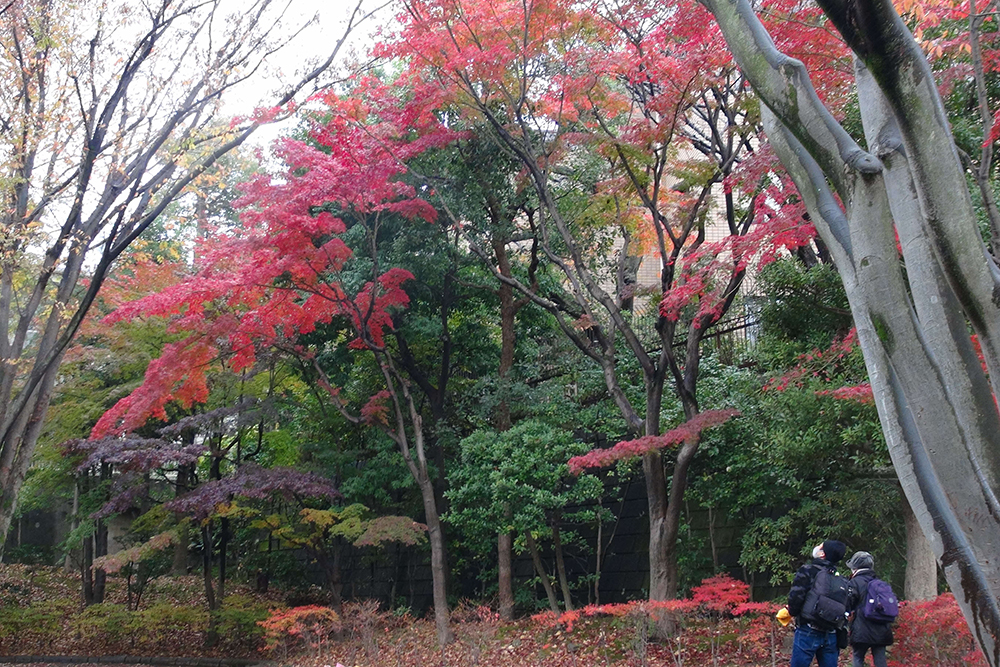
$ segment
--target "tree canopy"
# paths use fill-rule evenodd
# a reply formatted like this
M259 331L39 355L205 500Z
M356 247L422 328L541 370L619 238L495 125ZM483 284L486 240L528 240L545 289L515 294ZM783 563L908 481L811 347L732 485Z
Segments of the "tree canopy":
M243 530L294 543L323 561L327 584L341 600L340 557L353 549L385 542L419 550L413 519L426 526L438 642L449 642L449 563L485 557L495 536L502 614L512 610L511 549L525 552L554 612L599 591L607 507L626 501L620 480L642 479L650 602L659 604L683 593L698 507L707 511L712 573L723 570L713 533L718 512L740 517L742 576L780 583L808 540L834 532L861 543L864 520L903 507L880 535L926 536L990 664L1000 665L997 571L987 553L998 540L997 302L999 234L993 148L999 137L995 16L936 2L862 3L631 2L406 0L371 50L372 64L300 101L339 54L346 32L326 62L245 118L222 120L220 101L295 34L282 33L267 2L228 18L216 4L168 3L134 15L120 8L82 17L60 3L17 3L0 15L1 71L17 94L9 102L5 244L0 274L0 358L0 528L7 528L50 402L61 425L45 431L44 442L79 437L91 502L112 500L92 524L152 502L151 474L174 489L158 498L176 526L199 525L208 595L216 556L221 598L229 543ZM261 124L288 115L299 125L256 159L230 153ZM571 577L570 550L593 575ZM194 227L187 238L166 233L175 220ZM544 563L551 550L561 601ZM52 481L71 474L49 462ZM71 411L69 396L91 393Z

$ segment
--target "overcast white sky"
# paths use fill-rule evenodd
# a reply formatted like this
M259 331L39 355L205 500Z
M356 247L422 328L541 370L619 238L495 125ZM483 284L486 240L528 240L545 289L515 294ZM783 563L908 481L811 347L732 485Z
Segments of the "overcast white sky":
M347 21L358 0L291 0L289 28L303 25L315 18L291 44L273 56L272 64L275 68L273 87L277 87L283 79L294 80L329 56L337 41L345 31ZM375 16L367 19L353 30L347 45L338 56L339 66L335 65L336 70L343 71L344 63L363 56L373 43L373 35L380 26L390 21L395 8L388 6L387 0L363 0L362 8L364 12L378 10ZM232 96L226 110L234 115L249 113L261 100L262 88L256 87L238 96ZM260 129L251 141L255 146L267 145L284 129L280 124ZM240 3L246 0L233 0Z
M294 48L282 55L283 61L287 58L287 64L282 65L292 69L292 73L308 61L326 57L344 31L348 17L356 5L357 0L292 0L293 16L298 19L297 24L304 24L315 16L316 22L308 27L296 41ZM362 7L363 12L377 11L376 15L366 21L354 30L348 45L358 53L362 53L370 46L373 34L380 24L390 19L392 10L387 0L363 0Z

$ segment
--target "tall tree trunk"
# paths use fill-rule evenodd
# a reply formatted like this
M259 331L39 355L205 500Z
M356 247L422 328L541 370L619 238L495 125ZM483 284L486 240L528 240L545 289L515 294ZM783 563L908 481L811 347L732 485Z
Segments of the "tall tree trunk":
M559 527L559 518L557 517L553 522L552 526L553 546L554 550L557 574L565 605L565 610L569 611L573 610L572 597L567 575Z
M978 108L984 137L989 137L993 127L993 115L990 111L980 37L980 28L986 16L979 14L975 0L969 0L969 42L973 73L976 84ZM973 165L970 170L977 182L982 200L991 231L990 249L995 258L1000 258L1000 212L992 189L993 141L986 141L981 145L979 164Z
M514 602L512 580L512 564L513 536L511 531L498 533L497 542L498 546L499 594L499 613L502 620L507 621L513 620Z
M392 407L392 418L381 424L384 432L395 442L412 477L420 490L431 553L431 564L433 599L437 639L442 649L454 639L449 624L450 619L447 596L447 572L445 541L436 498L434 483L429 473L422 416L409 389L409 383L396 367L392 356L383 350L375 352ZM358 424L361 418L350 414L334 395L334 403L342 415ZM329 387L329 381L321 367L314 362L314 367ZM374 341L366 340L371 349L378 348ZM377 256L373 249L372 256Z
M74 489L71 514L71 532L75 532L79 526L80 496L80 476L78 474L74 476ZM71 572L72 566L72 550L67 552L64 562L64 569Z
M216 613L220 606L221 601L216 593L213 581L213 541L211 521L207 521L202 529L202 564L204 588L209 611L209 626L205 638L205 645L210 648L218 643L218 617Z
M104 570L94 567L94 560L99 557L106 556L108 552L108 530L104 519L93 519L94 525L94 532L84 540L83 559L82 567L83 571L82 585L83 589L83 597L85 605L100 604L104 602L106 582L106 574ZM111 478L111 465L103 462L99 468L99 472L86 473L84 479L85 491L91 491L94 485L91 481L97 479L97 486Z
M552 612L557 615L560 613L558 602L551 582L543 564L537 545L530 531L525 531L525 538L532 560L535 571L540 580L547 597Z
M425 473L417 479L422 496L431 554L432 587L436 632L439 645L442 647L451 642L453 636L450 627L446 585L447 569L445 551L444 536L437 509L432 481Z
M228 519L223 517L220 521L218 556L218 588L213 594L216 610L222 607L225 595L226 561L226 550L228 538ZM210 476L212 480L221 481L222 477L221 466L225 453L222 447L222 437L219 435L218 449L212 448L210 452L211 458ZM208 542L208 552L211 557L214 547L213 542ZM228 501L233 498L230 494ZM210 529L208 535L212 537Z
M906 564L903 599L916 601L934 599L937 595L937 563L930 543L925 536L908 501L903 496L901 504L904 517L906 537Z
M177 540L173 548L173 556L171 569L171 573L175 576L183 576L187 574L188 564L188 553L190 546L190 528L189 524L185 523L178 527L177 536Z
M778 52L747 0L704 0L717 18L730 48L763 102L762 115L773 149L793 179L840 272L850 304L889 451L907 499L940 564L973 633L991 667L1000 666L1000 561L992 556L1000 542L1000 501L996 495L1000 469L1000 419L994 399L1000 379L1000 281L982 243L963 171L933 75L922 51L888 0L858 0L849 4L820 0L821 6L863 64L855 71L865 137L875 155L861 149L820 102L801 63ZM984 373L969 338L969 325L976 333L990 374Z
M508 377L515 360L516 328L516 314L525 302L515 302L513 287L501 281L498 291L500 299L501 350L498 372L500 384L500 396L495 415L495 427L498 432L508 431L512 425L509 397ZM506 621L512 620L514 606L512 562L513 536L509 529L499 533L497 538L498 552L498 578L499 612L502 619ZM507 239L495 235L492 239L492 245L497 262L498 270L502 276L511 277L512 271L506 247ZM512 515L509 505L505 510L505 520L509 521ZM495 212L494 224L499 225L499 213Z
M222 518L220 524L218 558L218 597L220 609L225 598L225 594L227 574L227 553L229 533L229 522L228 518Z
M602 567L603 551L603 521L600 513L603 509L599 501L598 507L596 544L595 555L595 566L593 586L593 604L600 605L600 584Z
M668 489L662 456L658 450L643 455L643 469L647 500L649 528L649 565L650 569L649 600L661 601L676 598L677 588L676 558L671 540L671 511L679 508L672 508L668 496ZM662 401L663 378L660 374L646 374L646 416L643 423L645 436L660 435L660 422L659 417ZM665 626L657 631L658 636L663 636L660 631L665 632L671 629Z
M108 555L108 541L109 537L107 523L103 520L99 518L96 522L94 538L94 555L95 559ZM95 568L93 574L93 604L99 604L103 603L105 599L106 581L107 576L105 571L101 568Z
M682 512L684 505L684 495L687 487L688 473L699 446L699 442L696 438L693 442L685 442L679 450L672 474L667 508L665 513L664 530L664 539L666 552L668 599L676 598L679 586L678 552L677 554L678 537L683 519Z
M177 541L174 545L173 561L171 571L175 576L182 576L187 574L191 535L189 522L184 522L178 527ZM193 464L183 464L178 466L175 494L175 498L179 497L190 491L193 486L195 469Z
M82 575L82 597L86 606L104 603L106 580L105 570L94 567L94 559L101 556L107 555L107 528L102 520L95 520L95 529L94 534L85 538L83 546Z
M93 563L94 553L93 537L89 536L83 540L81 564L81 595L85 606L89 606L95 603L94 599L93 576L93 571L92 567Z
M328 589L331 593L331 607L338 615L342 615L343 607L340 561L341 548L339 544L334 544L332 556L324 549L311 552L324 572Z
M48 360L47 371L43 363L37 390L30 396L24 398L25 404L16 412L13 420L0 424L0 428L6 427L5 431L0 432L0 536L6 536L16 509L17 498L31 463L51 396L63 354L59 352ZM40 354L40 358L44 359L44 355Z
M643 455L643 468L647 497L647 504L649 527L649 565L650 569L649 592L649 599L657 601L672 599L676 594L676 579L673 562L671 556L673 550L669 546L667 509L666 483L661 454L657 452L651 452Z

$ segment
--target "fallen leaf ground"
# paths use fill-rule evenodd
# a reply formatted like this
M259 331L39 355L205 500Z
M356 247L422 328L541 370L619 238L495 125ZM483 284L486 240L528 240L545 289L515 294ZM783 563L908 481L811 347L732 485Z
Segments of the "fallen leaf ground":
M262 653L263 637L255 615L281 605L292 606L304 604L275 590L269 598L237 587L242 605L221 629L218 643L206 649L204 632L187 621L193 609L207 619L202 585L197 577L164 578L151 581L139 610L128 610L121 582L109 581L109 604L102 609L82 608L78 578L57 568L0 565L0 667L18 664L3 656L130 656L150 660L171 657L267 659L283 667L513 667L781 667L788 664L793 630L776 623L772 612L737 616L708 612L704 605L679 618L680 636L665 643L649 642L643 616L577 614L573 622L526 618L504 624L490 608L470 603L460 604L451 614L455 641L439 650L432 621L380 611L374 601L345 604L341 637L312 647L293 635L281 637L272 653ZM936 600L905 607L896 626L897 644L888 652L892 667L920 667L933 664L949 667L983 665L952 597L942 595ZM31 663L26 667L65 667L68 663ZM849 652L841 651L840 665L849 665ZM141 622L164 628L164 632L153 632ZM172 617L173 626L153 616Z
M628 620L602 618L579 623L570 633L562 629L545 627L527 619L508 624L458 623L454 625L456 640L443 651L437 649L433 623L423 620L412 621L398 628L382 628L372 643L354 635L325 647L321 656L300 657L296 660L283 660L280 654L273 656L280 663L287 661L300 667L325 666L335 667L338 662L346 667L462 667L482 665L490 667L664 667L737 667L787 665L791 634L783 629L778 629L773 657L769 646L740 644L739 638L731 634L717 636L715 662L712 656L712 643L705 635L700 639L692 633L682 643L664 644L642 641L636 627ZM846 665L851 662L845 653L840 664Z

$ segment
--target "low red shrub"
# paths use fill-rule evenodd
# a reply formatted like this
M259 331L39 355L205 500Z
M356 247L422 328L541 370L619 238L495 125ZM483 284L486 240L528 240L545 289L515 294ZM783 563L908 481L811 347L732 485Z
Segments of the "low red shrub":
M663 647L686 664L740 665L775 664L793 628L780 626L773 617L782 605L775 603L754 603L749 600L749 586L724 575L708 578L693 590L690 598L663 602L637 601L622 604L592 605L557 616L548 612L531 617L537 623L570 633L578 623L590 618L601 617L630 618L643 625L664 611L672 615L679 635ZM911 667L915 665L934 665L940 667L986 667L986 661L976 645L953 595L948 593L926 602L903 602L894 628L895 642L889 651L889 667Z
M316 659L322 657L324 646L329 643L330 636L342 629L340 617L330 608L311 605L274 611L268 619L257 623L264 629L265 634L266 650L273 652L280 649L280 654L284 658L297 649L308 649L314 651Z
M954 597L951 593L945 593L932 600L915 602L902 601L899 617L894 627L894 645L889 649L889 667L910 667L914 665L936 665L940 667L986 667L986 661L976 644Z

